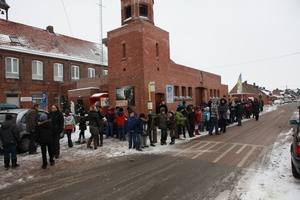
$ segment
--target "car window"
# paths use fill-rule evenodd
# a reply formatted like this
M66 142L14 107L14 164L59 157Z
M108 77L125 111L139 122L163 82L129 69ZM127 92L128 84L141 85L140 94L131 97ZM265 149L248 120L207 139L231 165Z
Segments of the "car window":
M2 124L5 120L6 113L0 113L0 124ZM12 114L13 118L13 122L17 121L16 120L16 118L17 114Z
M22 123L26 123L26 114L24 114L21 119L20 122Z

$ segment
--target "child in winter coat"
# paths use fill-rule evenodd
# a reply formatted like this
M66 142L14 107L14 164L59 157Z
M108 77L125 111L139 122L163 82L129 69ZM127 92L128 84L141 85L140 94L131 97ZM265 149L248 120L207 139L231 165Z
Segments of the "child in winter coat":
M54 158L53 160L54 155L53 146L54 148L53 139L53 128L52 124L51 119L46 120L48 119L47 118L46 114L41 114L39 120L41 121L38 123L37 132L37 140L41 147L42 155L42 163L43 161L42 168L45 169L46 169L48 163L47 162L47 148L48 150L48 154L50 158L49 160L52 167L54 164Z
M87 128L86 123L87 121L85 117L84 118L84 113L82 113L80 114L79 123L79 130L80 130L79 134L79 138L77 142L77 144L84 144L85 142L85 131Z
M155 120L156 113L154 112L150 112L152 113L148 115L148 119L147 124L148 122L147 130L149 137L150 142L150 146L155 146L154 142L155 143L157 143L157 129L156 125Z
M13 121L13 116L10 114L6 114L5 119L0 128L0 138L2 142L2 144L4 148L4 159L5 169L8 170L10 166L9 164L10 162L10 155L11 153L12 167L13 168L19 167L19 164L17 164L17 151L16 146L21 143L20 142L20 136L19 131L17 126Z
M136 150L138 151L142 151L141 147L140 149L141 143L141 134L142 134L144 129L143 128L144 123L147 121L146 116L145 118L145 114L141 113L138 119L133 122L132 126L132 130L134 131L136 139L135 142Z
M171 111L168 112L168 127L170 131L170 135L171 139L170 145L176 144L175 143L175 132L177 128L176 123L176 121L175 112L171 110Z
M135 142L136 138L132 125L133 127L133 124L137 119L133 110L129 110L129 118L127 119L126 128L127 133L128 137L129 147L130 150L133 146L133 150L135 147Z
M148 130L147 125L147 121L144 120L143 129L143 131L141 135L141 140L142 138L141 143L141 148L149 147L147 144L147 137L148 135L147 128ZM146 120L146 117L145 118Z
M71 134L74 129L74 131L76 130L75 126L76 126L74 118L70 113L68 109L65 110L64 123L64 128L66 132L68 140L68 145L70 148L74 146L73 145L71 138Z

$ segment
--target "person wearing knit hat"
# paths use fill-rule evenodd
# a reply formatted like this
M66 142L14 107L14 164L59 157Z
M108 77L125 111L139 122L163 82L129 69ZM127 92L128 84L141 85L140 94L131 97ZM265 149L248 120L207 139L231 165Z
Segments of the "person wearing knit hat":
M162 107L159 114L156 115L155 120L159 129L161 130L161 145L166 145L167 143L166 144L167 136L167 117L166 110Z
M41 114L39 118L40 122L38 123L36 135L37 140L41 147L42 157L42 168L45 169L46 169L48 163L47 162L47 151L48 149L48 154L50 158L50 162L51 166L53 166L55 162L54 161L54 152L53 133L53 126L50 118L48 120L46 114Z
M141 146L141 136L144 130L144 122L148 121L147 120L145 117L145 114L141 113L139 118L133 122L132 127L132 131L133 129L136 138L135 139L135 146L137 151L142 151Z
M9 164L11 158L12 164L12 168L15 168L20 166L17 162L17 144L20 144L21 141L20 138L19 130L17 126L13 121L13 116L10 114L6 114L5 117L5 121L1 124L0 131L0 137L5 152L4 153L4 159L5 169L8 170L10 166Z

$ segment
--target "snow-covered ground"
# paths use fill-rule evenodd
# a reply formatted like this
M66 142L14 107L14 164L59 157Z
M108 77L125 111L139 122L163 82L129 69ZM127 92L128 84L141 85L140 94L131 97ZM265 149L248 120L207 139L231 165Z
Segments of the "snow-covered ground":
M45 170L41 168L42 163L41 154L33 155L28 155L27 153L18 155L18 162L21 166L17 169L13 170L5 170L3 166L0 169L0 190L16 183L24 183L30 180L38 178L40 176L48 176L50 175L60 168L64 168L70 164L77 162L86 163L95 158L115 157L133 154L160 154L165 152L174 150L177 144L189 142L190 138L183 140L176 140L176 145L166 145L162 146L158 144L154 147L145 148L142 153L132 149L128 149L128 142L115 139L104 139L104 146L97 149L98 150L87 149L86 144L78 145L74 142L74 148L68 148L66 135L61 141L61 155L54 166L48 166ZM292 139L292 129L286 133L281 133L270 154L270 162L255 169L250 169L240 180L235 191L238 195L240 199L246 200L275 199L300 199L300 180L295 179L292 175L290 163L290 152L289 150ZM276 109L276 106L272 107L265 107L263 114ZM73 141L77 140L79 131L78 126L76 132L72 136ZM90 135L88 129L85 133L87 139ZM0 159L0 164L3 163L3 155ZM199 137L207 135L209 133L205 132Z

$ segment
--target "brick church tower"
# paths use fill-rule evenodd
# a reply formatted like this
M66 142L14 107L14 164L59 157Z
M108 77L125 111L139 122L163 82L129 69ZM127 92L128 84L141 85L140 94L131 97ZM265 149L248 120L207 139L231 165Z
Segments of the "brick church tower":
M155 26L154 25L154 17L153 10L154 0L121 0L121 27L108 32L107 44L108 46L108 65L109 71L108 78L110 106L120 106L124 108L130 106L138 113L149 114L148 101L152 101L153 111L158 101L165 98L166 88L166 78L168 74L170 60L169 37L169 33ZM155 81L155 91L150 93L148 90L148 84Z

